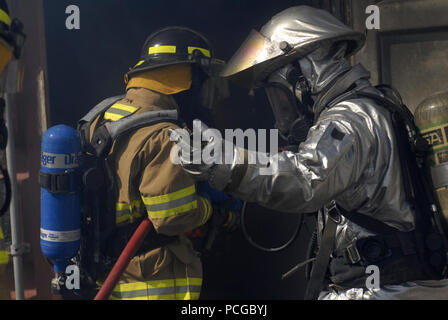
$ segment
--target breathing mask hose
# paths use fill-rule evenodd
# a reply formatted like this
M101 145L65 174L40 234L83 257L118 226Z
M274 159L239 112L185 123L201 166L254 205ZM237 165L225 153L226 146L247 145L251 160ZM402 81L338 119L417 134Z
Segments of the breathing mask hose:
M318 232L317 227L313 232L308 246L306 254L306 258L307 260L312 259L316 255ZM309 280L310 278L312 268L312 264L308 263L305 267L305 276L306 280Z
M119 279L138 250L146 236L153 226L151 222L147 218L141 222L139 226L130 239L105 281L100 290L95 297L94 300L104 300L108 299Z
M296 153L300 142L305 141L307 133L312 125L312 122L305 116L301 116L296 113L291 113L291 109L285 108L276 109L273 107L280 104L276 104L270 99L274 114L276 118L277 126L278 127L280 136L290 144L287 149ZM290 239L282 245L278 247L267 248L256 243L249 234L246 228L245 222L247 202L244 202L241 212L241 226L243 234L246 239L251 245L260 250L267 252L279 252L287 248L297 239L304 221L303 214L299 214L297 225ZM282 125L279 124L289 125L287 138L282 135ZM291 123L287 121L281 122L294 114L296 114L296 120Z
M246 228L245 219L247 204L245 201L241 210L241 226L243 234L246 239L251 245L260 250L266 252L278 252L283 250L289 247L297 238L304 220L303 219L303 215L301 214L298 215L299 217L296 227L292 235L289 240L282 245L278 247L274 247L270 248L264 247L256 243L249 234Z

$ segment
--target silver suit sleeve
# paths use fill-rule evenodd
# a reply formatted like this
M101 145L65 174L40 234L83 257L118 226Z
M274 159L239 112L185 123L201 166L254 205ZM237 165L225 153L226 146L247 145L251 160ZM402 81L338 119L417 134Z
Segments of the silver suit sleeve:
M272 155L269 160L271 175L260 174L261 165L248 165L246 173L240 185L235 194L248 201L255 202L270 208L286 212L314 212L344 191L354 186L366 169L372 159L370 155L375 152L376 142L374 134L369 130L368 119L361 114L353 113L349 107L341 105L332 109L320 118L318 122L311 128L306 141L301 144L298 153L293 153L288 151Z

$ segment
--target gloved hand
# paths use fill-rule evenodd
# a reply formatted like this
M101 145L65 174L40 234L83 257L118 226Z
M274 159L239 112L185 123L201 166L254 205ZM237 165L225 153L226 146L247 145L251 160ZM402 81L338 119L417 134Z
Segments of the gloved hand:
M210 252L217 236L220 230L224 229L230 232L236 231L240 224L240 212L242 205L241 201L237 198L227 193L213 189L207 181L205 181L196 183L197 194L207 199L211 202L213 208L213 212L209 222L209 229L204 246L205 252Z
M233 155L231 163L226 163L226 158L224 152L224 142L220 134L213 134L218 132L210 129L199 120L193 120L193 135L186 135L184 131L178 131L184 129L170 130L170 140L175 142L178 148L179 161L182 167L191 177L197 181L203 181L208 180L213 188L217 190L224 190L226 186L230 183L233 171L236 165L244 163L244 151L232 145ZM202 156L209 153L204 151L218 150L214 157L207 159ZM193 139L201 139L201 147L200 149L194 147ZM203 137L211 137L204 143L202 140ZM193 163L195 159L200 159L200 163ZM216 158L221 160L217 164ZM227 152L231 152L232 150L227 150Z
M237 198L225 192L220 191L213 189L207 181L199 181L196 185L197 194L207 199L211 202L213 206L216 206L232 210L236 210L236 211L240 210L242 206L241 201Z
M178 129L174 130L170 129L170 140L175 142L178 149L178 155L180 163L184 171L197 181L203 181L208 180L211 176L211 169L215 164L212 163L208 164L204 163L202 157L202 150L204 146L204 142L203 141L200 149L194 148L193 137L193 133L189 134L185 129ZM201 135L208 127L199 120L193 120L193 132L200 132ZM201 163L197 164L192 163L194 159L201 159Z
M228 210L227 213L227 221L221 226L224 228L229 232L233 232L235 231L239 228L241 220L241 211L239 210Z
M242 203L241 200L227 193L213 189L208 182L204 181L205 182L199 182L196 184L197 194L203 197L208 199L211 203L213 207L213 214L211 218L211 224L216 227L223 227L230 231L234 231L238 227L239 223L239 213L242 207Z

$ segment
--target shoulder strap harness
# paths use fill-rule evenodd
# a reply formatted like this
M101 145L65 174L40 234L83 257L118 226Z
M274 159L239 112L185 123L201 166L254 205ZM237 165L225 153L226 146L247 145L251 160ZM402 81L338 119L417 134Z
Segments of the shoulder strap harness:
M416 213L416 229L412 232L401 232L376 219L354 212L346 212L333 201L327 208L328 218L323 233L320 247L317 253L306 291L305 299L317 299L324 286L330 260L335 242L337 226L343 216L357 224L380 235L379 240L384 242L384 246L388 248L400 248L402 256L417 254L420 258L425 275L431 279L437 279L443 277L446 273L446 237L442 237L445 226L440 225L445 221L439 218L441 214L437 207L425 176L423 165L425 154L428 149L427 142L421 137L413 120L413 115L403 103L398 93L388 86L378 86L377 89L384 93L386 97L371 93L359 91L360 87L350 90L327 102L328 108L343 101L360 98L366 98L374 100L378 105L386 108L391 114L394 126L406 198ZM344 249L348 264L357 264L365 262L365 257L360 254L358 242ZM389 257L385 252L378 256L382 259ZM402 279L404 281L417 279ZM349 86L344 84L345 90Z
M78 132L80 133L83 150L92 154L98 157L106 157L111 149L113 143L116 139L124 134L137 129L163 122L170 122L179 124L179 122L177 110L169 110L151 111L136 115L131 115L122 119L112 122L107 122L95 130L91 140L89 139L92 122L112 105L126 96L123 95L106 99L95 107L78 122Z

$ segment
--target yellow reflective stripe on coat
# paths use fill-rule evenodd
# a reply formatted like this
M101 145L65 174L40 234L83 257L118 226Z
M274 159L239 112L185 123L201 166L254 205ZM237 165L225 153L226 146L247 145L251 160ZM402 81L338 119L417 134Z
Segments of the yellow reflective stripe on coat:
M9 254L7 250L0 250L0 264L7 264L9 261ZM0 226L0 240L4 240L4 234L2 229Z
M142 206L140 201L136 200L131 203L133 204L125 203L116 203L116 224L120 224L126 222L132 222L136 219L142 217L143 213L143 206Z
M211 56L210 50L204 49L205 48L196 47L192 47L188 46L188 54L192 54L194 50L198 50L202 52L205 56L210 58Z
M177 278L179 279L157 280L153 280L145 282L125 283L116 285L111 295L111 299L116 300L195 300L199 298L202 284L202 278Z
M206 209L202 218L200 224L201 225L205 224L208 220L209 219L212 212L212 206L209 200L205 198L199 197L203 204Z
M2 22L9 26L10 26L11 22L11 18L10 17L5 11L0 9L0 22Z
M114 121L116 121L128 116L136 112L139 108L117 103L113 105L105 112L104 119Z
M8 264L9 260L9 255L8 251L4 250L0 250L0 264Z
M148 55L160 53L176 53L176 46L156 46L154 47L150 47L148 53Z
M175 192L163 195L152 197L142 197L144 203L148 212L149 217L153 219L160 219L165 218L186 212L197 208L197 200L195 184L191 186Z

